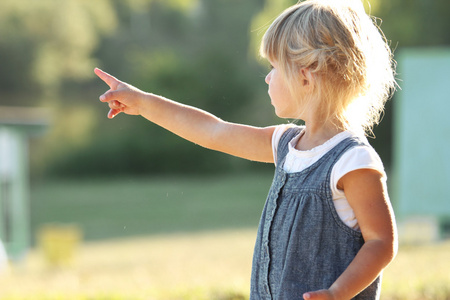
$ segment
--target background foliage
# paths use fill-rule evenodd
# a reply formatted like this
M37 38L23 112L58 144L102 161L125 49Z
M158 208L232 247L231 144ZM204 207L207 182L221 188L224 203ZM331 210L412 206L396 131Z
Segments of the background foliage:
M94 1L80 0L5 0L0 2L0 105L29 106L43 106L52 109L52 118L48 133L32 144L32 169L34 175L74 176L87 175L207 172L261 168L265 167L202 149L167 133L139 117L120 116L112 121L106 119L107 108L98 101L98 97L107 87L94 76L92 71L95 65L142 89L163 95L207 110L227 120L264 126L284 122L276 118L270 105L264 80L266 72L265 63L257 57L257 47L265 28L282 9L297 2L293 0L99 0ZM442 0L427 1L409 0L379 0L365 5L375 15L384 19L382 27L396 52L407 46L446 46L450 39L445 30L448 20L445 16L450 4ZM390 161L391 115L392 111L388 103L384 121L375 131L377 138L372 141L389 168Z

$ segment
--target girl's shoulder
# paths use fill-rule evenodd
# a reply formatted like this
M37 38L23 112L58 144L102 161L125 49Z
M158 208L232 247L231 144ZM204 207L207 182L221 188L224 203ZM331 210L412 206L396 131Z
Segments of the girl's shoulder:
M358 145L353 147L349 149L344 153L342 155L336 163L334 170L336 178L340 178L346 174L352 171L360 169L372 169L377 171L382 174L383 178L387 177L385 172L383 163L380 157L374 148L367 142L362 145Z
M306 127L293 124L282 124L276 126L272 137L272 145L276 145L277 146L281 138L286 131L291 128L293 129L297 129L299 132L301 131Z
M296 129L296 131L301 132L304 128L304 126L301 126L293 124L282 124L276 126L272 136L272 148L274 159L275 164L276 164L277 158L277 152L279 143L282 137L286 132L289 129Z

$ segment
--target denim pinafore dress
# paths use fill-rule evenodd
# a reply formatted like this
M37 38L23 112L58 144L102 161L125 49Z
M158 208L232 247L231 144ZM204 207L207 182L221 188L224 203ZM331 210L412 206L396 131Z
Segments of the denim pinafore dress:
M301 172L288 174L283 169L283 164L288 151L288 143L303 130L302 126L287 129L280 140L277 153L277 165L272 185L270 189L260 221L254 252L252 268L250 300L286 300L303 299L302 295L306 292L329 288L348 266L364 243L361 233L346 226L339 217L334 207L330 185L330 179L332 168L345 151L357 145L368 145L355 138L346 138L323 156L315 163ZM354 298L360 300L379 299L381 280L379 276L371 285Z

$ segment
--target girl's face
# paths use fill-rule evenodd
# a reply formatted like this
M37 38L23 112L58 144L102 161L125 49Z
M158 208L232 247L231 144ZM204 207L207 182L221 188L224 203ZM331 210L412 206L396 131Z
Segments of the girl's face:
M269 85L268 89L268 93L271 99L271 104L274 106L276 115L282 118L298 118L300 110L299 103L292 96L290 92L287 84L282 75L278 69L278 64L275 62L271 62L271 69L265 78L265 82Z

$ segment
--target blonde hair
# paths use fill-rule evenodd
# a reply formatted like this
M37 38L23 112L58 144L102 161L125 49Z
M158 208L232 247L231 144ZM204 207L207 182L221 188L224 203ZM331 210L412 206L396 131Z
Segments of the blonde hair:
M378 123L386 101L395 87L395 65L392 57L392 53L381 31L372 19L365 12L361 1L339 0L308 0L288 8L273 22L264 35L260 49L260 55L271 61L277 62L279 70L284 77L291 92L295 94L298 86L300 70L304 68L309 69L314 79L314 98L309 100L321 99L319 104L321 117L333 119L337 127L340 123L346 129L353 128L371 132L374 125Z

